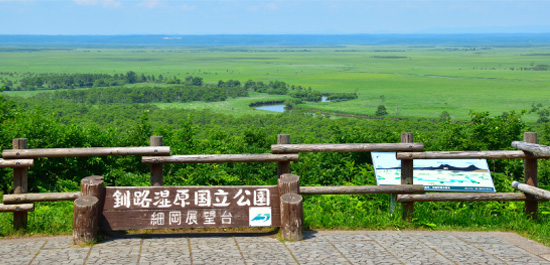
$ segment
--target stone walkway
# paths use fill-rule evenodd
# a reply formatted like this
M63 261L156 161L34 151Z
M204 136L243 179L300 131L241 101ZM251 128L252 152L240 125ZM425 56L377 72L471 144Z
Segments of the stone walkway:
M0 264L156 264L160 265L181 264L325 264L516 264L550 264L550 248L512 233L494 232L439 232L417 231L307 231L306 240L299 242L279 242L275 236L234 234L230 235L168 234L148 234L125 236L115 236L93 246L81 247L71 246L71 236L53 237L34 237L0 240Z

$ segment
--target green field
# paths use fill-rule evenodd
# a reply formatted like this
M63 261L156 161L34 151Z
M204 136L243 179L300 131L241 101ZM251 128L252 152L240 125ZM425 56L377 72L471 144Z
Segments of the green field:
M346 102L330 103L311 103L299 106L302 108L373 116L378 105L385 105L390 116L424 118L438 118L442 111L447 111L453 119L467 119L469 111L489 111L493 116L512 110L529 110L532 103L550 106L550 98L547 90L550 84L550 46L509 47L399 46L292 47L222 47L205 48L175 48L65 49L50 49L34 52L17 52L0 49L0 73L14 72L53 73L124 73L128 71L183 78L189 75L202 77L206 83L216 83L220 80L237 79L244 83L248 79L259 81L277 80L312 88L323 93L358 92L359 99ZM241 99L220 104L182 104L174 103L172 107L191 108L206 108L226 112L230 110L236 113L251 113ZM536 121L537 115L533 113L526 116L525 121ZM0 78L9 79L4 73Z

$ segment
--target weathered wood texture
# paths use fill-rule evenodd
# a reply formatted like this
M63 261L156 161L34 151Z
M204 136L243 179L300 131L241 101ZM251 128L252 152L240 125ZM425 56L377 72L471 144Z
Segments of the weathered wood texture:
M86 177L81 180L81 197L88 196L92 196L98 198L98 211L97 213L98 225L101 220L102 216L101 217L101 212L104 206L105 200L105 194L104 177L95 175L97 176L90 176Z
M354 143L349 144L299 144L271 145L271 152L275 154L282 153L292 153L315 152L380 152L403 151L422 151L424 147L423 143Z
M264 162L296 161L299 159L298 154L259 154L228 154L226 155L185 155L163 156L154 157L150 156L146 156L142 157L142 163L147 164L163 164L186 163L241 163Z
M70 157L93 156L139 156L162 155L170 155L170 147L160 146L158 147L101 147L79 148L54 148L34 149L18 150L12 149L4 150L2 153L3 158L7 159L22 158L60 157Z
M163 186L163 164L151 164L150 173L151 171L150 180L151 186ZM163 137L161 136L151 136L150 139L150 146L162 146L163 144Z
M42 202L65 201L73 201L80 196L80 192L67 192L63 193L36 193L14 194L7 194L3 195L3 200L5 204L13 204L35 202Z
M281 225L280 229L281 235L284 240L295 241L303 240L303 200L301 196L295 193L287 193L282 195L280 204L281 210Z
M73 231L73 240L74 244L80 245L89 243L96 242L98 237L98 220L99 202L97 197L91 196L84 196L77 198L74 202Z
M290 173L290 162L288 161L279 161L278 164L277 170L277 174L279 177L284 174L289 173ZM290 144L290 135L286 134L278 134L277 137L277 144Z
M514 181L511 186L515 189L531 195L540 197L546 199L550 200L550 191L545 190L540 188Z
M413 160L401 160L401 185L413 185ZM414 213L414 202L405 202L402 204L403 210L402 219L404 220L411 221L412 217ZM401 133L401 142L408 144L413 143L414 137L412 133Z
M188 187L106 187L105 205L102 213L105 219L100 224L102 230L154 229L177 228L214 228L237 227L249 227L251 222L250 209L255 208L270 208L271 212L270 218L271 226L280 227L280 199L277 186L222 186L206 187L190 186Z
M278 181L279 194L283 195L287 193L294 193L298 194L299 192L300 187L299 176L292 174L287 174L289 173L281 175Z
M26 193L28 189L28 171L26 167L19 167L13 168L14 182L14 189L13 194L19 194ZM18 230L19 229L26 228L28 220L28 216L27 212L14 212L14 229ZM22 151L27 148L27 138L16 138L12 140L13 149L17 151Z
M8 205L4 204L0 204L0 212L12 212L16 213L21 212L25 212L34 211L34 204L30 203L28 204L10 204Z
M30 159L21 159L5 160L0 158L0 168L4 168L9 167L13 168L24 167L30 167L34 166L34 160Z
M523 151L508 151L502 150L504 151L440 151L418 152L400 152L396 154L396 158L401 160L414 159L523 159L532 157L537 158L550 158L550 155L536 155L531 156Z
M547 146L528 142L524 140L525 141L513 141L511 145L514 148L519 149L525 151L531 152L536 154L550 156L550 146ZM524 137L526 136L525 134Z
M304 186L300 187L299 193L304 195L325 194L379 194L390 193L394 194L405 193L424 193L424 185L396 185L394 186L318 186L320 187Z
M402 202L427 201L522 201L528 198L522 193L430 193L428 194L401 194L397 196L397 201Z
M529 158L524 159L524 176L525 184L530 185L536 187L538 186L538 166L537 159ZM529 216L533 218L537 218L538 212L538 201L525 201L524 212ZM531 144L537 144L537 134L534 132L524 132L524 142ZM531 194L526 194L527 198L534 198ZM530 154L535 154L528 150L523 150ZM545 148L550 148L549 146Z

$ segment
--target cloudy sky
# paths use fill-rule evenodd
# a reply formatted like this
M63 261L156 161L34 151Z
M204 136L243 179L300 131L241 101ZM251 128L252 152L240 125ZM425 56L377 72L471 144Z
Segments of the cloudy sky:
M199 1L177 0L0 0L0 34L94 35L139 34L338 34L361 33L484 33L488 32L505 33L525 32L532 33L550 33L550 0L486 0L474 1L460 0L287 0L203 0Z

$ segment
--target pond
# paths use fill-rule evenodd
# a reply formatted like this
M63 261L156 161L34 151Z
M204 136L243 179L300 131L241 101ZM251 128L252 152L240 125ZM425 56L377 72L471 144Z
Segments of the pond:
M285 111L285 105L283 104L265 104L267 105L263 105L256 107L254 107L255 109L271 111L277 112L281 112L281 113ZM328 102L330 101L327 101L327 97L323 96L321 102Z
M285 111L284 107L286 106L283 104L278 104L276 105L265 105L257 107L255 107L255 109L271 111L277 112L281 112L281 113Z

